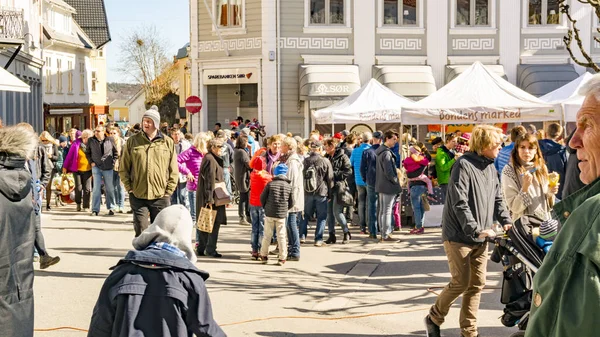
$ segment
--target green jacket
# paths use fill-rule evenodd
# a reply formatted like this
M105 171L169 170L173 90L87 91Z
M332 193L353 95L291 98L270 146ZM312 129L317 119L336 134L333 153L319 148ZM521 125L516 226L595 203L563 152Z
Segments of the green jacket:
M596 320L600 315L600 211L600 178L554 206L554 212L562 224L561 230L534 279L534 285L531 309L531 317L526 330L526 337L561 337L568 336L587 337L598 336L598 325Z
M456 158L444 147L446 146L442 146L437 149L436 153L435 162L438 184L443 185L448 184L450 176L452 165L456 162Z
M125 145L120 159L119 172L120 177L125 187L126 191L132 191L135 197L139 199L153 200L161 198L166 195L170 195L175 191L179 175L178 172L177 157L173 141L170 137L166 137L159 132L151 142L144 132L139 132L128 139Z

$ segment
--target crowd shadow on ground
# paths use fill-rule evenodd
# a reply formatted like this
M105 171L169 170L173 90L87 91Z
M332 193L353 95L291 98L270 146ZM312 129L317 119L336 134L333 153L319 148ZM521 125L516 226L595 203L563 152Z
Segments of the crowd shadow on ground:
M255 333L259 336L272 337L385 337L425 337L426 335L425 330L416 330L418 331L404 332L400 332L392 334L366 334L338 333L334 332L328 333L298 333L279 331L273 331L271 332L259 331ZM503 337L508 337L517 330L507 332L507 328L497 327L480 327L479 330L480 335L484 336ZM456 328L452 329L442 329L442 334L446 337L461 337L460 329Z

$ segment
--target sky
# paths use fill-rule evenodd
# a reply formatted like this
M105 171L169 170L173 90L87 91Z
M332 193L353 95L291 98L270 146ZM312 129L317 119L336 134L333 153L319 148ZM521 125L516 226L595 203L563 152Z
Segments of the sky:
M139 27L149 24L154 25L167 43L166 48L169 52L169 56L177 54L177 50L189 42L189 0L104 0L105 4L112 41L108 44L107 61L108 82L132 82L117 71L120 55L119 46L129 33Z

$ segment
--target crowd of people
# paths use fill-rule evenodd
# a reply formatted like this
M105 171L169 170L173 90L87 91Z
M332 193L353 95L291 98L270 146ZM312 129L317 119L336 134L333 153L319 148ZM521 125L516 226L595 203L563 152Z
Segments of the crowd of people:
M485 285L488 254L487 239L510 229L522 216L534 216L544 221L534 236L540 248L552 258L554 266L543 265L534 283L535 297L531 323L540 332L553 310L576 299L557 299L573 292L585 297L584 289L593 289L599 298L597 234L600 230L596 217L599 166L597 152L600 141L598 103L600 80L586 89L589 94L578 116L577 129L564 139L561 124L551 123L543 134L532 127L515 126L506 137L501 129L488 125L478 125L469 133L456 132L424 142L392 130L354 134L345 130L325 138L316 130L306 139L288 133L268 136L259 122L238 118L225 129L217 122L214 130L191 135L185 126L161 124L158 109L146 110L141 123L126 131L115 125L99 125L93 130L72 130L56 139L44 131L37 138L29 124L0 128L0 171L0 217L17 230L9 233L16 239L10 256L25 275L32 271L31 258L37 254L42 269L58 263L60 258L49 256L40 227L45 192L46 210L51 210L52 176L73 175L76 211L98 216L104 203L108 214L131 212L135 234L134 248L107 281L94 312L91 330L106 330L106 314L115 304L107 300L119 280L140 281L139 264L163 262L201 283L202 287L183 289L208 298L203 283L207 276L192 266L197 256L222 257L218 251L219 229L228 222L226 209L236 205L240 226L250 226L250 258L268 263L270 255L276 256L278 265L300 260L301 245L308 242L313 221L312 245L321 247L338 243L338 232L342 245L353 241L351 225L356 223L361 233L381 242L398 242L396 231L402 228L399 196L408 189L413 222L409 235L424 234L423 219L431 201L443 203L442 238L452 277L425 318L428 336L437 336L453 302L463 295L460 322L462 336L477 336L477 315L481 292ZM193 320L195 331L211 336L224 335L210 315ZM204 207L215 211L210 231L197 229L195 225ZM564 277L575 282L553 300L548 295ZM12 331L29 331L33 323L22 317L10 322ZM137 298L135 308L151 320L158 317L142 307ZM580 271L573 270L573 246L577 248ZM20 303L12 312L32 310L32 304ZM214 193L221 185L226 191L228 203ZM32 287L31 277L22 288L10 290L20 292ZM586 231L574 229L583 218ZM435 187L441 190L441 201L436 198ZM193 305L206 306L211 304L201 300ZM196 231L194 248L190 231ZM582 273L592 273L597 278L584 277ZM171 323L177 325L180 318L172 317ZM269 245L276 243L277 247L269 253ZM126 198L132 210L124 209ZM566 323L557 329L569 329Z

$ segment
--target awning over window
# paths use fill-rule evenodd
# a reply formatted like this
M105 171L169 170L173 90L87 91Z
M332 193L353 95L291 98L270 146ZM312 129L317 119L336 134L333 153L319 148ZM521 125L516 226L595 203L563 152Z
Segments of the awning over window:
M538 96L542 96L563 86L579 77L579 75L575 70L573 65L569 64L523 64L517 66L517 84L520 88L533 95Z
M381 83L397 93L407 97L425 97L437 90L431 68L430 66L411 66L388 65L384 66L374 66L373 73L373 77Z
M0 67L0 91L6 91L21 92L30 93L30 87L24 82L3 68Z
M333 97L345 97L351 94L361 88L358 65L299 65L299 88L300 100L309 100L330 99Z
M445 83L447 84L463 72L471 67L471 65L447 65L445 75ZM504 69L502 65L484 65L485 68L494 73L505 79L507 79Z

